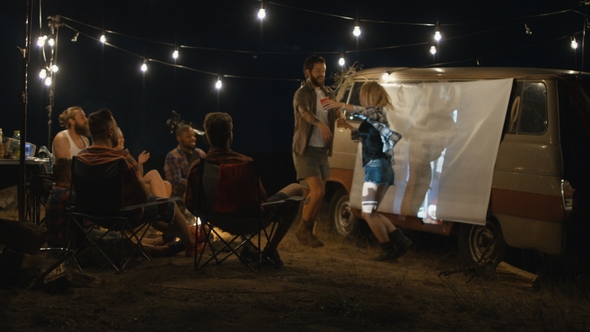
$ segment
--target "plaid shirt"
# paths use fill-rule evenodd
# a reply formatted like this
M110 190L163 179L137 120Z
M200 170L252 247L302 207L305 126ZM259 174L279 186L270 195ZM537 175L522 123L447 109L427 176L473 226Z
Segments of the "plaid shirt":
M45 217L47 228L48 239L50 244L55 245L63 245L65 240L66 220L65 211L68 206L75 201L75 195L73 192L70 202L70 197L71 191L69 187L57 186L56 184L52 189L45 206Z
M202 200L199 195L200 191L199 189L202 172L200 160L198 160L192 164L189 170L185 202L188 210L192 212L199 210L199 204ZM215 148L212 148L208 153L206 159L208 162L219 165L224 164L236 164L253 161L253 159L247 156L229 149L228 150ZM260 182L259 194L262 201L266 201L267 197L266 191Z
M185 185L189 170L190 165L189 162L189 155L184 151L178 147L168 153L165 160L165 164L164 168L166 180L170 182L173 188L175 188L179 185ZM200 157L199 153L200 149L195 148L192 155L190 159L195 158L198 160Z

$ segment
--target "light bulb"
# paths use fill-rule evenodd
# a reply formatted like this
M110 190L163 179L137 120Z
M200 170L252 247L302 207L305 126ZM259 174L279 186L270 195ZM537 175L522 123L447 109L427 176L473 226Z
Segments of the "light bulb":
M104 44L106 41L106 37L103 33L100 38L100 42Z
M436 54L437 50L435 46L431 46L430 51L431 54L434 55Z
M51 70L51 71L55 73L55 71L56 73L59 69L57 65L52 65Z
M38 37L37 44L39 47L43 47L47 38L47 36L41 36L43 37Z
M148 68L147 69L147 64L144 62L141 66L141 70L142 72L146 72Z
M344 66L345 62L345 60L343 54L341 54L338 62L340 66Z
M216 89L218 89L218 90L222 88L222 84L221 77L219 77L215 85Z
M576 49L578 48L578 44L575 38L572 37L571 43L571 47L572 49Z
M441 35L440 31L436 30L438 31L435 31L434 38L437 42L440 41L441 37Z
M41 79L45 79L47 77L47 73L46 69L42 69L39 74L39 76Z
M353 33L353 35L357 37L360 36L361 33L360 26L356 25L354 28Z
M50 86L52 83L52 78L50 77L46 77L45 80L45 84L46 86Z
M179 55L179 51L177 49L172 53L172 57L175 59L177 59Z
M381 77L383 81L387 81L389 78L389 74L390 73L386 72L384 73L383 73L382 77Z
M261 8L258 13L258 18L260 19L264 19L266 16L266 12L264 8Z
M55 40L53 38L49 38L47 42L49 46L53 47L55 43Z

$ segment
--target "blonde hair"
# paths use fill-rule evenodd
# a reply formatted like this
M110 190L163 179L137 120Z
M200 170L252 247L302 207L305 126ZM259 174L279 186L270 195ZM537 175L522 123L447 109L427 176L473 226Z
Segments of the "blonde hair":
M388 94L385 90L380 84L375 81L368 81L362 85L359 95L360 99L365 101L366 105L363 106L388 107L393 111L393 106L390 98Z
M69 120L74 118L76 115L75 110L81 110L83 109L79 106L73 106L68 108L61 113L59 117L59 122L61 127L65 127L67 130L70 126Z

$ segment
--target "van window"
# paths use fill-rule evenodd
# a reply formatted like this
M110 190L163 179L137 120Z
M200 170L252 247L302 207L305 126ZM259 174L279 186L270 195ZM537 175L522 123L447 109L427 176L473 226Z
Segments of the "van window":
M547 128L547 100L546 87L544 83L540 82L520 81L516 81L514 85L508 111L509 117L507 132L513 134L535 134L537 135L544 134Z

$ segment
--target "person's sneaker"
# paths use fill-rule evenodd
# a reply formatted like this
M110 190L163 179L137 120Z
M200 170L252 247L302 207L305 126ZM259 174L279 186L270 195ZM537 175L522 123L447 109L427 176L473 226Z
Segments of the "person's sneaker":
M269 264L273 265L278 268L280 268L284 266L284 264L280 257L280 256L277 250L272 250L272 251L267 248L263 251L263 259L262 263L265 264Z

